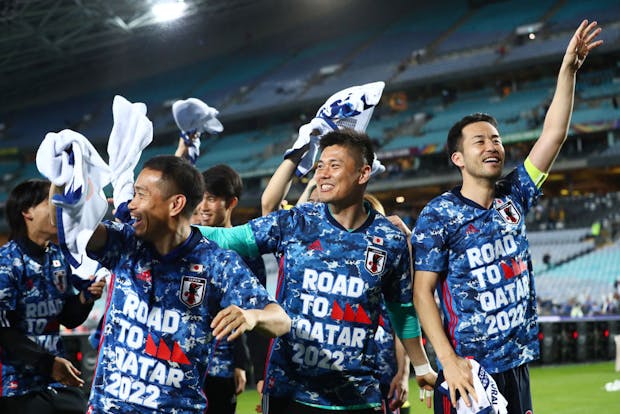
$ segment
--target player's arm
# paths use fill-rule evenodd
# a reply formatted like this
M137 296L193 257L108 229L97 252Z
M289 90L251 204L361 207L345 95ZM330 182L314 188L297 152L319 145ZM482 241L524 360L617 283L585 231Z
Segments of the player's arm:
M463 396L468 394L478 401L475 393L471 371L471 366L468 360L457 356L444 331L439 310L434 297L435 288L439 279L439 273L427 271L416 271L414 279L414 300L415 306L418 311L420 321L427 337L431 343L443 368L445 379L448 383L452 404L456 408L456 390ZM470 407L471 403L468 398L464 398L466 405Z
M291 320L279 304L273 303L269 303L262 309L243 309L235 305L229 306L218 313L211 323L211 328L213 328L213 335L219 340L227 336L228 341L234 340L247 331L256 330L266 336L271 337L275 337L283 335L289 332L291 327Z
M602 40L594 41L601 31L596 22L589 23L584 19L572 37L567 48L559 71L555 93L545 118L541 135L534 145L529 155L530 162L539 170L545 173L549 171L559 152L567 136L573 109L576 73L583 63L589 52L602 44Z
M397 367L397 371L390 384L390 388L387 395L391 398L390 405L391 410L394 411L408 400L409 386L410 364L411 362L405 348L400 339L396 336L394 336L394 348Z
M101 249L105 246L107 239L107 231L105 227L101 223L98 224L91 237L87 245L87 249L90 250L97 251ZM53 225L56 226L56 206L54 205L52 200L54 195L63 193L64 186L57 186L52 183L50 187L49 197L49 201L50 217Z
M261 196L261 203L262 215L265 215L277 210L288 192L290 188L296 167L299 161L292 158L286 158L278 167L270 179Z
M260 255L256 240L249 224L235 226L230 228L203 226L195 226L201 233L206 238L217 243L219 247L236 251L240 255L246 257L256 257Z
M301 148L294 150L287 154L270 179L261 197L261 202L262 216L277 210L290 189L297 165L299 164L304 154L307 150L307 144Z
M314 174L313 177L309 179L305 187L296 204L297 205L305 203L311 200L310 199L311 194L317 186L315 176L314 178Z

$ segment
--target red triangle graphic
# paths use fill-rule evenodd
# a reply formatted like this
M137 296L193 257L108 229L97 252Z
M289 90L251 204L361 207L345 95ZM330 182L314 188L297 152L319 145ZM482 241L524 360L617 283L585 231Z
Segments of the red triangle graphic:
M169 348L163 340L160 340L160 341L157 353L157 358L164 360L170 360L171 354L170 348Z
M502 261L501 264L504 275L506 279L510 279L514 277L514 274L511 266Z
M511 262L512 262L513 274L516 276L520 275L521 273L520 267L518 262L514 259L512 259Z
M383 315L379 315L379 325L384 328L385 328L385 322L383 317L381 316Z
M175 340L174 344L171 359L172 362L176 362L182 364L190 365L190 362L185 354L181 348Z
M322 251L323 250L319 239L316 240L308 246L308 249L311 250L318 250Z
M332 319L337 320L342 320L344 315L344 313L342 309L338 304L336 301L334 301L331 315Z
M155 357L157 353L157 346L154 341L150 333L149 332L147 339L145 349L145 353L148 355L154 356Z
M361 305L358 308L355 319L355 322L370 324L371 322L367 314Z
M345 309L344 316L344 320L350 322L354 321L355 319L355 312L347 302Z

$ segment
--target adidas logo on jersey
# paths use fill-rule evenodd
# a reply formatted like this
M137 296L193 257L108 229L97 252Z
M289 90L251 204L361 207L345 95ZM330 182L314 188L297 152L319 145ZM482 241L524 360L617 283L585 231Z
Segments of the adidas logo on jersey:
M469 235L474 234L479 232L480 230L476 228L473 224L470 223L467 228L466 231L466 235Z
M322 251L323 249L322 247L319 239L316 240L308 246L308 250L317 250Z

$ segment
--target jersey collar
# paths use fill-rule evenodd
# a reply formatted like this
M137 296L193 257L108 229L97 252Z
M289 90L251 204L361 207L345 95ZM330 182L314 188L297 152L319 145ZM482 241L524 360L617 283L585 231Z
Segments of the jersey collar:
M361 226L356 229L350 230L343 227L332 215L330 211L327 203L323 203L324 213L329 222L336 227L344 231L351 233L363 232L371 225L374 220L376 212L367 201L364 201L365 210L369 213L365 221Z

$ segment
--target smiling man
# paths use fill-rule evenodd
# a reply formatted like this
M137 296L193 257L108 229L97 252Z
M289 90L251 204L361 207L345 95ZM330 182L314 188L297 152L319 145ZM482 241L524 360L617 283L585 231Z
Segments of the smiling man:
M505 154L495 118L480 113L467 116L456 123L448 133L447 148L451 161L462 173L462 185L431 200L421 213L412 236L412 244L415 250L415 303L424 329L435 350L442 368L437 383L447 382L447 391L442 387L435 397L435 413L447 414L457 412L457 395L465 397L459 404L483 403L484 395L475 395L470 357L474 359L494 378L500 393L507 399L509 414L532 413L532 404L529 383L528 363L539 357L534 281L525 226L525 216L541 195L541 187L567 136L573 106L576 74L590 51L603 42L595 40L600 32L595 23L584 20L569 42L559 72L555 94L546 116L542 132L525 161L501 180ZM439 294L442 319L434 296L436 288Z
M188 161L174 156L157 156L146 162L134 185L135 194L128 207L134 221L132 225L107 222L98 225L87 246L89 254L114 273L103 329L103 337L89 403L89 413L149 413L153 412L204 413L208 403L201 387L212 356L212 339L232 341L245 332L254 329L269 336L282 335L290 330L290 319L267 293L236 253L222 250L215 244L204 239L198 231L190 226L191 214L203 197L204 187L202 176Z
M322 202L299 205L289 210L280 210L231 229L207 227L201 229L207 237L224 247L237 249L244 255L275 253L281 260L281 272L278 284L278 300L293 321L292 332L274 341L269 360L264 385L263 412L267 414L291 413L310 414L339 412L361 414L383 412L374 354L368 352L379 324L381 303L386 300L394 327L420 374L416 379L421 386L433 385L436 375L429 367L412 302L410 256L405 235L363 200L370 174L374 151L367 134L344 128L324 134L320 143L321 154L315 175Z
M255 380L262 379L269 340L262 335L253 332L249 332L233 342L219 341L214 340L214 352L203 387L209 403L207 410L207 414L232 414L236 413L237 396L245 390L246 382L246 373L250 363L249 346L251 353ZM229 166L224 164L218 164L202 172L205 186L204 199L195 210L199 213L192 216L192 224L228 228L232 227L232 217L233 211L238 204L243 190L243 181L237 172ZM263 259L259 256L255 258L242 257L244 261L263 287L266 287L266 271Z

